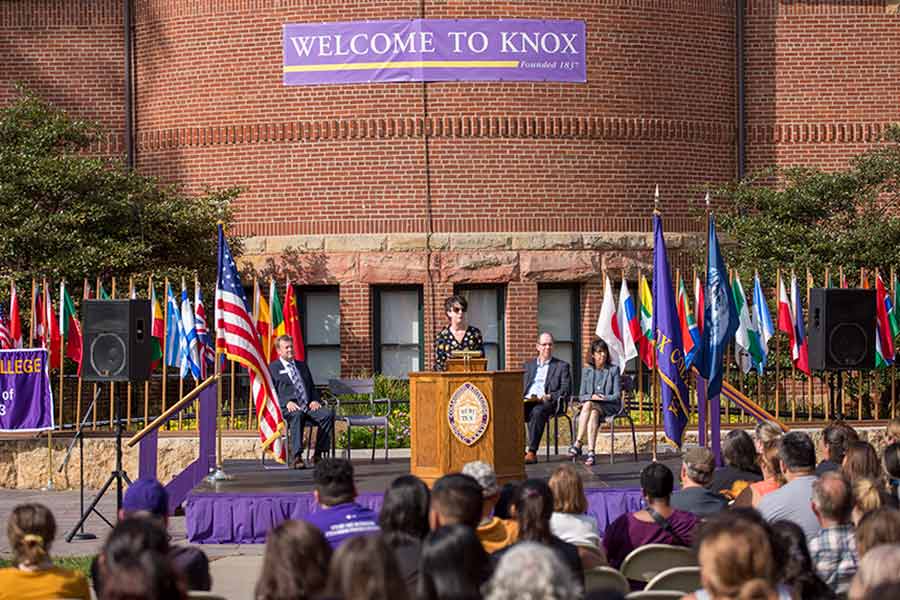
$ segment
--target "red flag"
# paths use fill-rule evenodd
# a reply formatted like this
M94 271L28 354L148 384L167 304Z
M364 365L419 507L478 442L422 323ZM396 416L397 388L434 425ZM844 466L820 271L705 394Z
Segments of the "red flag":
M16 286L14 280L11 285L9 324L11 343L11 348L23 348L23 339L21 318Z
M64 281L60 285L60 329L66 341L66 345L65 356L69 358L78 364L77 374L81 376L83 351L81 326L76 314L74 303L66 291Z
M294 352L296 360L305 361L305 345L303 339L299 316L298 305L294 291L293 285L288 280L284 306L284 320L287 334L293 339L294 345Z
M695 318L698 331L702 334L704 323L705 303L704 292L704 288L701 284L699 276L695 274L694 284L695 306Z
M45 281L43 287L43 299L42 303L43 313L42 321L44 336L43 341L45 346L50 352L50 368L60 368L61 362L61 339L59 327L53 308L50 287Z

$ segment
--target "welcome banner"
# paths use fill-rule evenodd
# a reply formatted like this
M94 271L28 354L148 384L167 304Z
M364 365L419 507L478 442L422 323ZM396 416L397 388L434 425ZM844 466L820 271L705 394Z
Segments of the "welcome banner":
M383 82L463 81L529 81L586 82L585 27L584 21L562 20L495 20L469 19L453 20L417 19L411 20L300 24L285 24L283 30L283 80L285 85L337 84Z
M41 431L53 428L53 403L49 375L47 350L42 349L0 350L0 431Z

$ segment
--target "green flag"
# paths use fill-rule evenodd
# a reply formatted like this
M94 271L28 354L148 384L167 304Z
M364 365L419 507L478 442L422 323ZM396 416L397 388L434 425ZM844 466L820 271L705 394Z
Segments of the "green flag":
M735 335L735 354L736 360L743 373L748 373L754 366L762 364L764 357L760 343L759 334L751 319L749 308L739 277L736 273L732 285L732 291L739 318L739 325Z

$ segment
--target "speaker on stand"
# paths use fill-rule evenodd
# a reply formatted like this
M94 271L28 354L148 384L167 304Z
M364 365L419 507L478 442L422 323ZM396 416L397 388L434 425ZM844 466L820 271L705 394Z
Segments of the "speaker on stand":
M842 408L839 400L843 387L843 371L858 371L874 369L875 364L876 308L876 295L874 290L854 288L812 288L810 292L808 338L808 347L809 366L811 370L828 372L831 411L837 421L843 419Z
M84 381L99 383L112 382L138 382L147 380L150 376L152 331L150 300L85 300L83 307L83 347L85 354L82 366L82 376ZM83 509L79 521L65 536L67 542L71 541L91 513L96 512L96 506L109 488L115 483L117 514L122 505L123 483L131 484L130 480L122 465L122 437L124 426L121 394L117 394L115 399L116 407L115 417L116 425L115 443L116 455L116 466L87 509ZM80 438L87 419L87 413L82 420L76 435ZM82 499L84 486L82 477Z

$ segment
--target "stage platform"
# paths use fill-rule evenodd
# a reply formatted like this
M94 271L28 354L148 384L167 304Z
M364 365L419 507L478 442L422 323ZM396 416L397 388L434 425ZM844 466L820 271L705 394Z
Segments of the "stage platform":
M263 543L268 530L287 519L299 519L320 509L313 500L313 469L293 470L268 462L265 467L257 460L225 461L225 469L234 479L213 484L201 483L189 493L185 502L185 526L190 542L225 544ZM617 462L611 465L604 461L607 457L599 455L600 463L590 468L576 462L583 476L591 513L596 517L601 531L613 520L624 513L640 508L639 472L650 460L650 456L639 456L639 462L633 462L630 455L617 457ZM409 473L409 458L397 458L386 461L354 460L355 478L359 494L358 502L375 510L380 509L383 492L394 478ZM547 479L557 466L568 461L564 456L552 457L548 463L543 455L538 464L526 466L527 477ZM677 473L680 468L680 458L669 455L660 459Z

